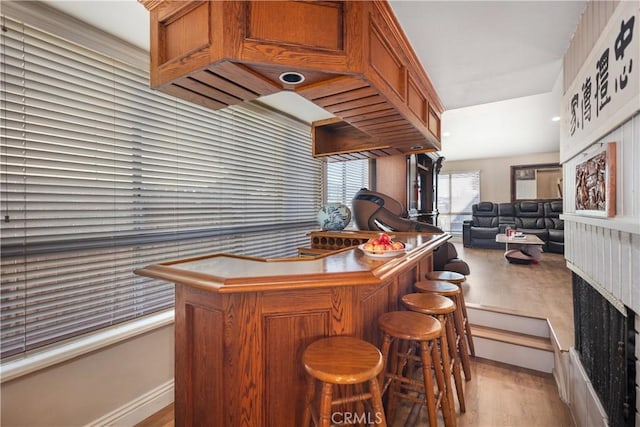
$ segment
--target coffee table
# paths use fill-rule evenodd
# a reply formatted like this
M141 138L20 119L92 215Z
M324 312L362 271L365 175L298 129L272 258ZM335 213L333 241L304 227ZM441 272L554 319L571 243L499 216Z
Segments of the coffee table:
M537 236L529 234L525 234L521 237L508 237L503 233L496 235L496 242L501 243L505 243L505 257L510 263L525 264L536 263L540 261L542 257L541 255L542 251L540 247L544 245L544 241ZM510 245L515 246L515 248L509 249Z

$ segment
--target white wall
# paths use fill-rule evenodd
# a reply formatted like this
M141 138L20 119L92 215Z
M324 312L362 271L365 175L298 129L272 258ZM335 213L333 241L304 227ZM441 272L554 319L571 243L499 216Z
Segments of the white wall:
M587 281L615 306L621 309L626 305L636 312L636 357L640 356L638 341L640 336L637 332L640 328L639 315L640 309L640 114L636 112L627 120L596 141L584 138L574 145L581 151L569 158L563 158L565 241L565 257L569 268ZM591 217L575 213L575 169L578 164L591 157L601 143L616 142L616 211L614 217ZM613 21L611 17L621 4L638 8L637 3L589 1L564 60L565 90L571 86L607 24L619 26L619 21ZM589 380L576 373L581 369L579 358L575 357L572 362L570 381L572 388L570 407L574 417L580 425L605 425L601 415L596 410L599 404L597 396L589 397L586 391L590 388ZM561 151L571 153L578 151L562 140ZM640 362L636 359L636 384L640 382ZM640 408L640 390L636 385L636 411ZM636 426L640 414L636 412Z
M565 193L575 195L575 166L590 157L590 153L602 143L616 141L616 216L611 218L596 218L575 214L575 200L572 196L564 199L566 249L565 254L569 268L576 272L608 297L633 309L636 313L640 313L640 193L640 131L640 114L637 115L590 146L581 154L569 160L563 166Z
M174 325L169 325L48 368L2 383L0 392L2 397L0 423L4 427L22 426L26 427L53 426L75 427L87 425L157 389L173 380L174 364ZM122 413L130 421L137 422L174 400L171 388L158 404L149 406L146 414L141 412L137 420L131 418L131 414Z
M525 156L505 157L472 160L452 161L444 160L441 172L480 171L480 196L482 201L490 201L498 203L510 202L510 166L547 163L559 163L559 152L533 154Z

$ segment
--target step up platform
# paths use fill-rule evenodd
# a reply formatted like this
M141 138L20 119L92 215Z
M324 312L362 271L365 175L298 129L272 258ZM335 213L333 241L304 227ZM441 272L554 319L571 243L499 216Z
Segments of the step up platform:
M555 361L555 356L551 330L547 319L517 313L506 310L467 303L467 310L475 345L476 356L500 362L547 373L553 373Z
M505 309L489 307L467 302L466 304L469 321L475 325L515 332L523 334L546 338L550 338L551 334L550 327L547 319L539 317L523 314Z

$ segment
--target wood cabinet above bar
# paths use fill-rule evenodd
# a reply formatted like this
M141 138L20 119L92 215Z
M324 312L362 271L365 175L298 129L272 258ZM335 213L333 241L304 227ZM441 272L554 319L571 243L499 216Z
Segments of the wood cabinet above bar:
M211 1L140 0L150 12L151 38L151 87L212 109L217 109L284 90L294 91L333 114L349 126L356 128L366 136L362 151L368 156L382 156L400 153L436 151L440 149L440 118L444 108L433 85L413 50L388 3L382 0L370 1ZM333 160L345 160L339 154L347 151L354 158L353 144L336 151L334 142L320 138L315 143L313 155ZM280 77L287 72L301 73L305 79L296 85Z
M301 361L302 352L307 345L322 337L336 335L355 335L379 346L381 339L376 320L383 312L399 309L398 301L401 296L412 291L413 283L432 269L432 251L451 237L447 234L394 233L395 239L408 243L409 250L403 255L386 259L370 258L353 246L320 256L285 259L260 259L221 254L160 263L138 270L137 274L176 282L175 332L175 426L258 426L299 427L304 406L305 374Z

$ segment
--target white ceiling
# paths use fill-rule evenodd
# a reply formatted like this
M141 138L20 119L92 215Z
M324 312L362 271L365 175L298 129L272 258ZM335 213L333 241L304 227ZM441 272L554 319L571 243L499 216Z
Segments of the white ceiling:
M391 5L413 47L432 80L447 109L443 116L442 129L444 135L442 153L448 160L457 160L521 155L559 151L559 124L550 120L560 112L562 58L586 4L585 0L563 1L421 1L391 0ZM45 0L51 5L146 50L149 45L148 11L135 0ZM265 98L264 102L309 121L328 116L324 110L311 107L300 97L289 92Z

